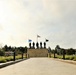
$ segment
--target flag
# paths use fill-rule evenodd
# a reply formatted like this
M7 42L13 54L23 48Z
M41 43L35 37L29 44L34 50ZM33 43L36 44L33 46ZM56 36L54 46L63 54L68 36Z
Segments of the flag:
M37 38L40 38L39 34L38 36L37 34Z
M30 40L29 38L28 42L32 42L31 38Z
M47 39L44 41L48 42L50 40Z

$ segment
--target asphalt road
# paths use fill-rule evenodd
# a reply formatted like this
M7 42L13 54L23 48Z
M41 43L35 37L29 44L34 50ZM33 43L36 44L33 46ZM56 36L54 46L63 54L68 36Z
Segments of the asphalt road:
M63 62L57 61L53 59L49 58L31 58L29 59L24 61L11 65L4 68L0 69L0 75L76 75L76 65L71 64Z

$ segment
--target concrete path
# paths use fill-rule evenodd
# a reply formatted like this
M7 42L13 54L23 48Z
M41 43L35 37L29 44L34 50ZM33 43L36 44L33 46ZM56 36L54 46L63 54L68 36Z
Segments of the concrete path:
M30 59L23 61L13 65L11 65L7 67L0 69L0 75L76 75L76 65L71 64L58 61L55 60L50 58L30 58Z

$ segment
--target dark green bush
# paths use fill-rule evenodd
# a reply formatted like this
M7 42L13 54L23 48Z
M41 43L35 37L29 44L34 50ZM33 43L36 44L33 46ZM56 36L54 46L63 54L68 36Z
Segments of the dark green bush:
M71 55L70 60L73 60L75 58L72 56Z
M4 56L5 54L5 53L1 48L0 50L0 56Z
M72 60L76 61L76 57Z
M7 61L4 59L0 59L0 63L5 63Z
M12 58L6 58L6 61L12 61L14 59Z
M70 57L65 57L66 60L70 60Z

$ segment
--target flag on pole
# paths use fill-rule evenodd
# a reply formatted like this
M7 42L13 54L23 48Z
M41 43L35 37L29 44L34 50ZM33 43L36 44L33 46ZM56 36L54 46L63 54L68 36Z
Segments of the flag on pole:
M32 42L31 38L30 40L29 38L28 42Z
M50 40L46 39L44 40L47 42Z
M38 43L38 38L42 37L38 35L37 36L37 41Z
M42 36L37 35L37 38L40 38Z

